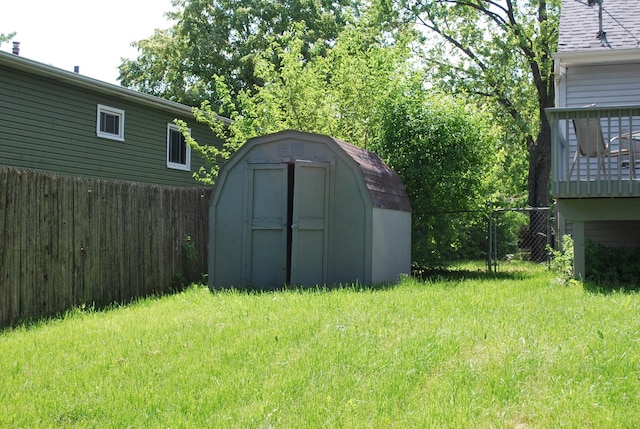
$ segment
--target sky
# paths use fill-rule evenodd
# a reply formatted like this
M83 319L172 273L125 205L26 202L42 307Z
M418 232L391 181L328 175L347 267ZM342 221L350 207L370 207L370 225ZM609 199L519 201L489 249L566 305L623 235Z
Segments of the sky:
M20 56L70 71L78 65L80 74L118 85L118 67L122 58L132 59L137 57L137 50L129 45L133 42L150 37L157 28L170 28L173 24L164 16L165 12L172 11L171 0L111 0L107 1L85 0L0 0L0 33L5 34L17 32L13 40L20 42ZM7 52L12 52L12 43L2 43L0 50Z

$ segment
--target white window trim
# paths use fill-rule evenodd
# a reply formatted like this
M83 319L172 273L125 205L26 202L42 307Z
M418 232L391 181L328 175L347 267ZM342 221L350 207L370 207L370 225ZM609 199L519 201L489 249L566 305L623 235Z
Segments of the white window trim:
M100 104L98 104L97 107L96 133L98 137L120 141L125 141L124 134L125 110L115 108ZM119 130L118 134L107 133L100 130L100 118L102 112L119 117Z
M182 164L178 163L170 162L169 158L170 154L170 140L171 130L181 132L178 126L172 123L167 123L166 154L166 158L167 168L189 171L191 170L190 166L191 158L191 148L187 143L186 148L186 164ZM191 134L191 130L189 127L188 130L189 134Z

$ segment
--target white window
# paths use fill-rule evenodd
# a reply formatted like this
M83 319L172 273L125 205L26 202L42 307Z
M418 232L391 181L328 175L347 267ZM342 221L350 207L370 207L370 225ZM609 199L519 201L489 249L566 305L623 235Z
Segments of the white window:
M184 135L183 135L175 124L169 123L167 126L167 167L170 168L190 171L190 148L186 143ZM189 128L189 135L191 131Z
M98 104L97 109L97 123L96 132L98 137L124 141L124 110L114 108Z

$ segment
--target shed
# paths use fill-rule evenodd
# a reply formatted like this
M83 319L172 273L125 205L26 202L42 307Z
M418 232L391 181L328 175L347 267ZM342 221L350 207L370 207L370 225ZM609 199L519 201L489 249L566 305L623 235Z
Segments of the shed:
M213 289L230 287L272 289L288 284L311 286L359 282L368 285L398 281L399 275L410 273L411 247L411 206L400 177L374 153L328 136L295 131L283 131L249 140L221 169L210 206L209 266L209 287Z

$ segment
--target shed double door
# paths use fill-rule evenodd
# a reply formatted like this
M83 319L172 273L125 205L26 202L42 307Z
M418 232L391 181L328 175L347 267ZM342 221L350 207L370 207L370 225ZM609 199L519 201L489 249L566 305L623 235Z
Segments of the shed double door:
M326 283L329 191L329 163L298 161L289 164L252 164L247 210L249 223L247 246L245 253L245 277L253 287L268 288L279 287L285 284L316 285Z

